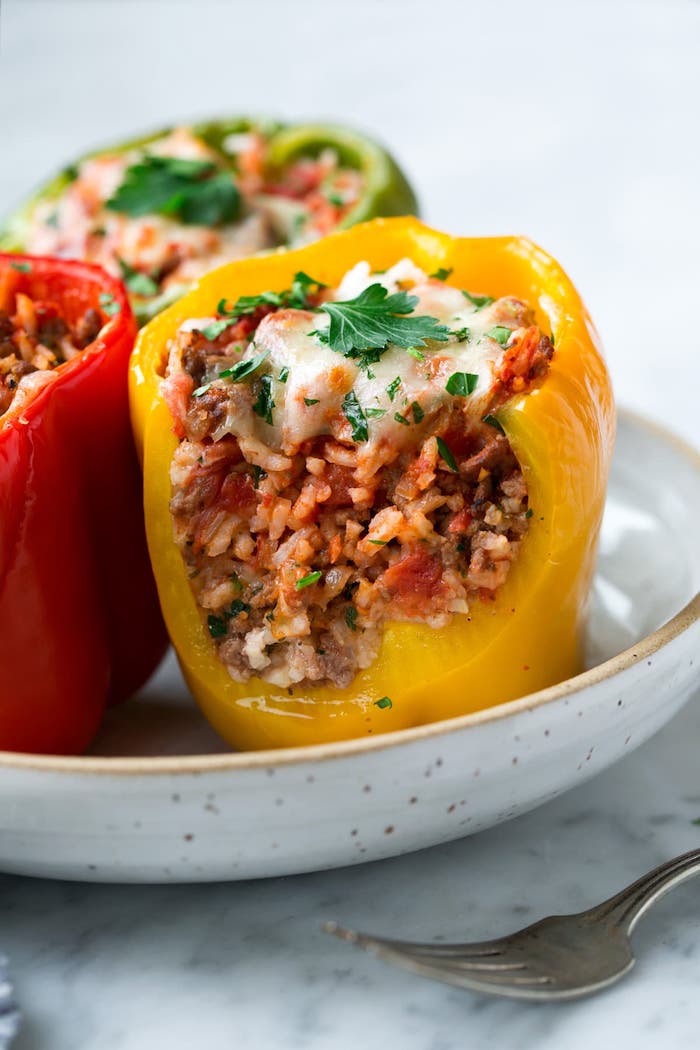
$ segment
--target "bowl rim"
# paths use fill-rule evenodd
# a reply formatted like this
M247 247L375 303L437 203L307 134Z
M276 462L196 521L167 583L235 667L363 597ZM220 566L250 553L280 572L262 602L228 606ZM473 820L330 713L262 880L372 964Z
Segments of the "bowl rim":
M13 769L31 772L129 776L192 775L266 769L322 762L386 750L502 720L570 697L626 671L648 659L700 620L700 592L697 592L671 619L629 648L583 672L554 685L511 701L464 715L369 737L288 748L175 756L62 756L0 751L0 771ZM618 408L618 418L648 432L676 450L700 473L700 452L665 426L635 411Z

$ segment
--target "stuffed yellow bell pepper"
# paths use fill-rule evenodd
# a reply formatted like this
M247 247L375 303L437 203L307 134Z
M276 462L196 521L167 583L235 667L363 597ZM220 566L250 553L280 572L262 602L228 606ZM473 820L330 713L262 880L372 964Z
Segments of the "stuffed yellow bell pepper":
M209 274L141 332L130 366L132 417L142 455L148 540L165 619L186 680L210 722L236 748L293 746L388 732L487 708L559 682L581 670L581 643L614 436L614 407L608 374L589 317L573 286L553 258L524 238L452 238L409 219L374 220L299 250L231 263Z

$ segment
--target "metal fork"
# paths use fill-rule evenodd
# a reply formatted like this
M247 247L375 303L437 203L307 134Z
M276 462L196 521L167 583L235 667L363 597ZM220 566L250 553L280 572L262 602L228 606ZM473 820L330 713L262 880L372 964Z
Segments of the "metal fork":
M629 937L637 922L650 906L670 890L692 876L700 873L700 848L679 856L661 865L601 904L580 913L550 916L508 936L488 941L454 944L425 944L381 938L346 929L333 922L324 924L324 931L363 948L381 959L420 975L460 987L510 998L537 1000L560 1000L581 997L609 986L630 971L635 961Z

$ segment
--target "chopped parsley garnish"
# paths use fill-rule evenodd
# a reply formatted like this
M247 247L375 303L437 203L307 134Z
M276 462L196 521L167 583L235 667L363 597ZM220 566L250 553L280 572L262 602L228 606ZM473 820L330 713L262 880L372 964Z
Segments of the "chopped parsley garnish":
M368 542L373 545L382 546L387 545L385 544L389 541L383 540L378 540L370 539L366 542Z
M119 304L110 293L105 292L100 294L99 299L99 304L103 312L110 317L120 312L121 308L120 304Z
M305 397L304 398L304 402L306 406L312 406L318 404L320 399L316 399Z
M353 606L349 606L346 610L345 617L346 624L352 631L356 631L357 629L356 623L358 615L357 609Z
M234 323L234 319L221 319L212 322L201 329L201 333L207 340L212 341L216 340L222 333Z
M476 387L479 378L478 374L461 372L457 372L450 376L446 384L446 388L447 392L455 396L460 396L465 397L471 394Z
M207 619L208 629L211 637L215 639L224 637L227 633L227 622L225 618L210 614Z
M439 454L452 472L456 473L459 471L453 454L449 447L441 437L436 438Z
M309 296L316 294L327 286L299 270L294 276L291 288L278 292L269 290L253 296L241 296L232 307L225 298L220 300L217 307L217 313L222 315L222 319L213 322L201 330L206 338L212 340L217 338L224 330L242 317L253 314L262 307L305 309L309 307ZM283 368L284 376L280 372L280 381L285 383L290 370Z
M266 471L258 465L253 464L252 467L254 481L253 482L255 490L259 487L260 480L267 477Z
M31 263L25 261L23 262L16 262L14 261L10 263L11 268L19 272L23 273L27 273L31 272L32 268Z
M242 296L238 298L233 306L229 307L225 298L218 303L217 312L232 320L255 313L261 307L270 306L278 308L284 308L305 309L309 307L309 297L316 294L322 289L326 287L323 283L311 277L303 271L299 271L294 274L291 287L280 292L269 290L253 296Z
M289 376L290 369L285 365L280 371L278 378L278 381L282 383L286 383Z
M256 371L268 355L269 351L264 351L247 360L241 361L232 367L221 371L217 378L222 379L228 379L233 383L239 382ZM213 381L201 386L194 390L192 396L197 397L201 396L209 390L212 385Z
M525 514L525 518L529 519L533 516L534 512L533 508L528 508L528 509Z
M486 337L493 339L502 346L506 345L512 333L511 329L504 326L497 326L492 327L488 332L485 333Z
M124 283L127 288L132 294L144 297L151 297L157 294L159 290L158 284L147 274L140 271L131 266L127 261L118 256L116 256L119 265Z
M414 400L411 405L411 409L415 423L418 424L423 420L424 416L424 412L419 403Z
M463 289L462 293L469 302L478 310L492 304L495 300L492 296L475 296Z
M184 159L147 154L127 169L122 183L105 205L108 209L137 217L152 214L162 214L176 218L186 224L213 226L233 221L239 216L241 204L240 194L230 174L219 171L212 161Z
M346 394L342 403L342 411L351 426L353 440L357 442L368 441L368 428L366 416L356 397L355 393L351 390Z
M273 410L276 406L272 395L272 376L268 374L261 376L260 383L260 388L257 400L252 406L254 413L266 421L269 425L273 425L273 418L272 414Z
M326 194L326 198L328 202L337 207L342 207L345 203L342 197L338 194L334 192L330 192Z
M307 575L296 581L295 586L295 590L299 591L317 582L322 577L322 573L319 569Z
M334 350L348 357L360 357L368 348L384 352L390 343L406 349L426 346L426 340L447 341L450 331L431 316L409 316L418 303L418 298L402 291L390 295L381 284L375 283L366 288L354 299L342 302L326 302L319 308L331 318L329 328L319 333L319 338Z
M397 411L394 415L394 420L399 423L406 426L410 426L409 420L402 415Z
M294 308L301 309L306 308L309 304L309 297L315 295L327 286L323 283L315 279L302 271L295 272L290 291L287 294L287 305Z
M502 434L505 435L505 431L501 423L495 415L489 413L483 417L482 422L486 423L494 428Z
M416 360L423 361L425 360L425 355L419 350L415 347L407 348L407 353L416 359Z
M456 338L458 342L467 342L470 338L470 328L464 327L460 329L452 330L452 335Z
M250 611L250 605L239 599L235 599L231 604L228 609L224 611L222 616L218 616L210 614L207 619L207 624L209 631L211 637L215 639L224 637L227 633L228 627L228 621L236 617L241 613Z
M364 411L367 418L381 418L385 415L387 410L379 408L368 408L364 410Z
M393 402L395 396L401 384L401 379L398 375L386 388L386 392L391 402Z
M381 709L391 709L393 705L391 699L387 696L385 696L374 702L374 706L376 706Z
M437 279L443 281L447 280L452 273L454 268L447 268L439 267L434 273L430 274L430 278Z

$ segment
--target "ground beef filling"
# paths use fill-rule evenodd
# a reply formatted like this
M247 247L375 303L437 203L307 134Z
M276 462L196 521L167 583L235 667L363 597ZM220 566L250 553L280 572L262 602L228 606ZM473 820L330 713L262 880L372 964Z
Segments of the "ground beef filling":
M13 303L5 303L6 309L0 308L0 416L26 402L50 378L53 369L75 356L92 343L104 324L98 310L88 309L73 325L67 322L55 302L33 299L22 293L16 293Z
M369 477L358 467L358 446L328 433L303 442L293 455L282 454L258 442L223 432L227 415L249 413L255 397L255 384L238 383L226 391L215 385L193 397L195 389L231 349L226 342L245 335L241 328L212 342L193 329L179 332L164 389L180 441L173 458L171 510L175 539L183 554L195 597L221 658L232 678L243 683L253 676L287 688L299 683L349 686L359 669L369 666L377 655L386 621L413 621L440 628L457 615L468 614L470 603L491 600L507 578L531 519L525 480L505 434L480 418L467 424L459 398L442 410L431 431L415 446L384 455L384 466ZM531 325L510 352L504 352L493 387L493 407L545 375L552 352L551 342ZM439 441L447 444L455 461L452 467L442 456ZM249 339L260 317L245 320Z

